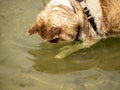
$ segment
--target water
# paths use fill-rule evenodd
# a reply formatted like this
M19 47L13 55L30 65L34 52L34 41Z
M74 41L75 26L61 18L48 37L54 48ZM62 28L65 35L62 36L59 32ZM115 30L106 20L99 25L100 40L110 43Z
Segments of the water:
M0 0L0 90L120 90L120 47L119 49L120 43L120 38L111 38L104 40L101 41L95 45L88 49L81 50L71 55L64 59L58 60L60 59L55 59L54 56L58 53L60 48L65 45L67 44L65 43L52 44L48 43L43 43L42 39L37 35L29 36L28 37L26 33L28 28L30 28L35 21L35 19L43 4L40 0L5 0Z

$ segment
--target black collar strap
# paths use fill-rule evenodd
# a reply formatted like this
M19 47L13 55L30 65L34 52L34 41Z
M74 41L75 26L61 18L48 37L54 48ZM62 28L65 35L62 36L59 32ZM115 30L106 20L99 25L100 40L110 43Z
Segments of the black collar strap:
M77 32L75 40L76 42L79 38L80 30L80 25L77 29Z
M87 7L87 6L84 0L78 0L76 1L80 2L81 7L82 7L84 12L86 15L89 22L93 28L97 35L98 34L99 34L97 30L97 27L95 21L94 23L94 19L90 13L88 8Z

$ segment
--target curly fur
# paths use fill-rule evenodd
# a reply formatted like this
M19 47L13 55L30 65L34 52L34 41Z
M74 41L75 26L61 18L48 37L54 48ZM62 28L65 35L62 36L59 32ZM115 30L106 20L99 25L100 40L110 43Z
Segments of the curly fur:
M38 32L38 33L44 40L49 42L68 41L74 41L76 37L77 31L77 29L80 25L80 33L79 38L83 40L100 39L100 38L109 36L114 34L115 35L120 33L120 0L85 0L86 3L88 8L89 8L91 14L94 18L95 22L97 26L98 31L100 34L101 35L97 35L89 23L79 3L75 0L50 0L50 1L40 13L38 14L36 22L33 26L33 27L28 30L29 35L31 35ZM75 8L76 14L74 11ZM73 8L72 6L73 4Z

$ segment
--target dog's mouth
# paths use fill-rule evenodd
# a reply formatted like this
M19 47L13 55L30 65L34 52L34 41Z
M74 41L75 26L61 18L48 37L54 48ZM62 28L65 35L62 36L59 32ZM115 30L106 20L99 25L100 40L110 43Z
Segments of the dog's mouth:
M49 42L53 43L57 43L59 40L59 38L54 38L56 39L49 40Z
M59 35L57 35L53 37L48 37L45 39L44 37L44 40L45 42L56 43L64 41L62 42L68 42L77 41L79 37L80 30L78 30L76 34L76 35L67 34L63 33Z
M47 39L44 38L44 42L57 43L59 40L59 36L54 36L53 38L49 37L45 38Z
M43 41L53 43L64 42L70 42L74 40L69 36L67 35L60 35L60 36L52 38L48 38Z

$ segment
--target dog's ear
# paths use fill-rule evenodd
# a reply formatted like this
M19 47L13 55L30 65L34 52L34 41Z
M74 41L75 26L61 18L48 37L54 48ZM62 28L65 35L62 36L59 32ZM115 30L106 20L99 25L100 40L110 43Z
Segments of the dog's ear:
M28 31L28 33L27 31L28 35L31 35L37 33L39 30L39 28L36 22Z

